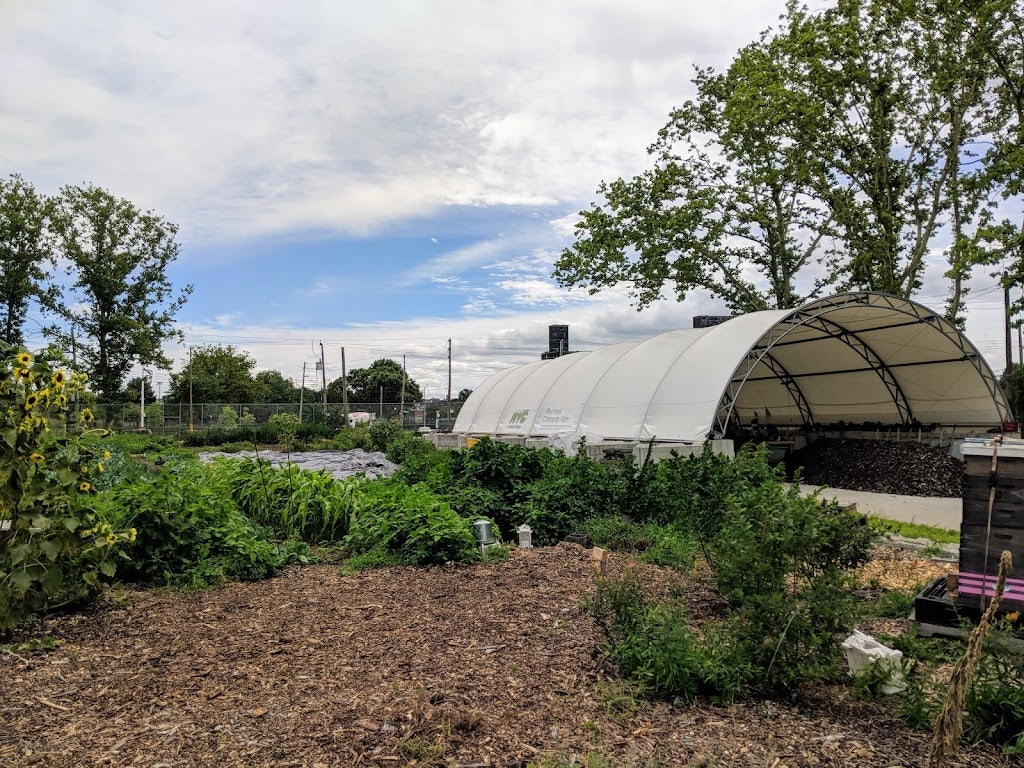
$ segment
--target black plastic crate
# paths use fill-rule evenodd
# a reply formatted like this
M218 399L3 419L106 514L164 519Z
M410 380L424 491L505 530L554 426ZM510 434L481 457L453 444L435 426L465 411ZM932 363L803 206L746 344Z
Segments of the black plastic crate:
M957 628L967 620L976 623L980 618L980 608L957 605L953 600L947 589L947 578L943 576L936 579L922 590L915 598L914 609L914 619L920 623Z

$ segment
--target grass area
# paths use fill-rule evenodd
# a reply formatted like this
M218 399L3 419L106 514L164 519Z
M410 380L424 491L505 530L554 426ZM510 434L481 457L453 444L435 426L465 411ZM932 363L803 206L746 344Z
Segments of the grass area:
M960 538L959 531L946 529L931 525L894 520L872 515L869 519L869 524L874 528L884 533L891 533L907 538L921 538L930 540L939 544L959 544Z

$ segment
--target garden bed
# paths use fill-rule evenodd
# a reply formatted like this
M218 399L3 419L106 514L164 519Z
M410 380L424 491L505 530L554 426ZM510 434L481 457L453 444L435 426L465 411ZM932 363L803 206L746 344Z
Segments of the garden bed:
M556 547L514 552L505 563L467 567L395 568L342 576L336 566L293 568L273 580L190 594L149 590L115 591L89 613L49 619L32 634L51 636L61 643L54 652L0 654L0 764L7 766L394 766L398 765L509 766L578 764L629 765L800 766L910 766L922 763L929 734L908 729L898 718L895 702L852 700L849 686L831 685L804 692L791 701L754 701L728 707L648 704L602 670L597 655L600 637L591 618L580 609L580 598L591 593L597 573L587 550L562 543ZM639 564L658 587L683 589L695 613L713 609L717 600L697 577ZM964 748L954 766L1005 766L994 748ZM623 561L613 558L610 572L620 571Z

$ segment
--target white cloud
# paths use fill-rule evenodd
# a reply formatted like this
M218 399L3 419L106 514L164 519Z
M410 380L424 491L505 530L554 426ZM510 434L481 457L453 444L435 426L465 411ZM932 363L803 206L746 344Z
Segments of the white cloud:
M65 183L93 181L179 222L184 242L313 228L362 234L451 204L516 205L587 200L600 179L632 172L645 161L644 150L672 106L686 97L692 64L724 64L731 52L772 21L779 8L776 0L724 0L716 5L647 0L630 4L532 0L507 5L448 0L426 4L397 0L357 6L319 0L254 6L243 1L116 4L106 0L43 1L7 9L0 33L0 163L50 191Z

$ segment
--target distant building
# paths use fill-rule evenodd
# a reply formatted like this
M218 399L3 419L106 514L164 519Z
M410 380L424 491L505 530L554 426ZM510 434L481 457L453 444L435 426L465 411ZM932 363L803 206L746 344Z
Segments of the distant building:
M723 316L701 315L693 317L693 328L697 329L713 327L731 319L732 316Z
M569 344L568 325L549 325L549 349L545 352L541 353L541 360L553 359L569 353Z

